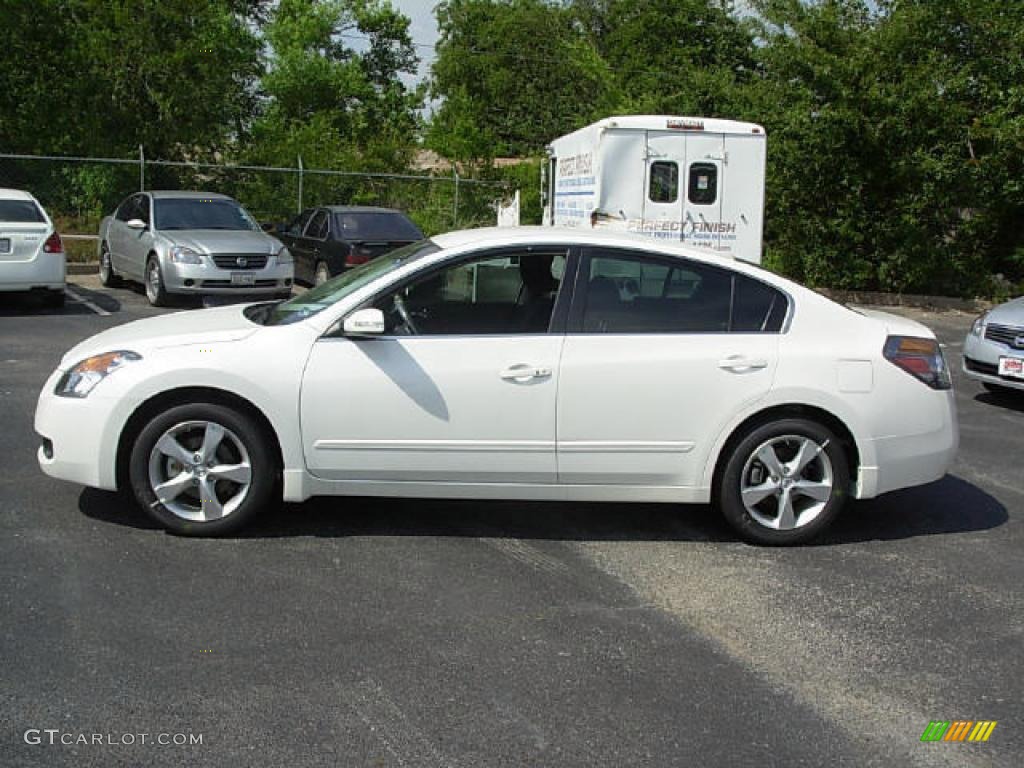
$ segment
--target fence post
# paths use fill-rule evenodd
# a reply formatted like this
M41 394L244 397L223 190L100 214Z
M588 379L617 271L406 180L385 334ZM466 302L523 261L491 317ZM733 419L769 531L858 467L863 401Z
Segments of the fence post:
M298 213L301 213L303 209L303 162L301 156L297 156L298 172Z
M457 170L453 162L454 192L453 219L453 229L457 229L458 227L459 192L459 176Z
M145 190L145 162L144 147L140 143L139 148L140 183L140 192Z

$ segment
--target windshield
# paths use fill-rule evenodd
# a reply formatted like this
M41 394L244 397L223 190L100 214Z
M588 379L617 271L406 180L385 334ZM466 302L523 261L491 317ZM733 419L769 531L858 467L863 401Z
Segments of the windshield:
M202 229L235 230L242 231L259 229L258 225L252 217L234 200L219 198L155 198L154 203L155 225L156 230L195 230Z
M41 223L45 222L43 215L34 202L27 200L0 200L0 222L25 223Z
M402 240L420 240L422 235L416 226L401 213L373 213L352 212L334 214L335 229L343 240L372 240L389 241Z
M249 319L263 325L282 325L300 321L313 316L348 296L364 286L413 260L438 252L439 248L432 240L422 240L391 251L385 255L348 270L320 285L287 301L276 304L252 306L246 314Z

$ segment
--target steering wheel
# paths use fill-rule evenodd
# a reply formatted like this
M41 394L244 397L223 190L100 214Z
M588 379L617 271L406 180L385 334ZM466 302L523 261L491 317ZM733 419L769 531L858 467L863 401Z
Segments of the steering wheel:
M393 305L401 318L403 323L411 335L419 335L419 330L412 318L411 314L408 310L403 299L399 294L395 294L393 300Z

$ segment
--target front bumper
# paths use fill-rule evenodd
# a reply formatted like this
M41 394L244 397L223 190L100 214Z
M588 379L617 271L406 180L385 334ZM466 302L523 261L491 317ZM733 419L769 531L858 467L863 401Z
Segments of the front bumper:
M172 262L166 264L163 270L164 287L168 292L179 293L237 295L250 294L276 294L290 291L294 280L294 267L292 263L282 264L272 257L264 268L253 270L240 269L236 270L221 269L207 264L179 264ZM232 284L231 276L233 272L250 274L254 277L252 284Z
M1024 350L1017 350L1006 345L968 334L965 340L962 361L962 372L972 380L1024 391L1024 380L1006 377L998 375L999 358L1008 356L1024 358Z
M64 371L58 370L51 375L40 394L35 415L35 432L50 445L47 451L45 442L37 451L38 462L43 472L52 477L106 490L116 490L116 465L117 435L112 429L114 411L125 404L119 398L103 397L94 391L86 398L68 398L54 395L54 387Z

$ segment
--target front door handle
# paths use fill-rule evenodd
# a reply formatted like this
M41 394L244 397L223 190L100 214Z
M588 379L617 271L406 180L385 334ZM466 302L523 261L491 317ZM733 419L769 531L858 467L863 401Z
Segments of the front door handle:
M501 371L499 375L503 380L521 382L525 382L533 379L546 378L551 375L551 369L522 363L513 365Z
M717 366L721 369L736 372L744 372L764 369L768 367L768 361L764 359L754 358L750 358L739 355L734 355L719 361Z

